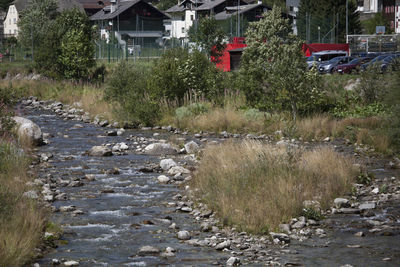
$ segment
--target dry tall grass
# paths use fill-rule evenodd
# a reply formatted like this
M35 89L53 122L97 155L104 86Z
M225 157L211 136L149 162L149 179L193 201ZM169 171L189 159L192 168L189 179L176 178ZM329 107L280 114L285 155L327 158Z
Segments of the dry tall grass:
M300 151L267 145L254 141L247 141L240 143L228 143L207 147L198 170L193 179L193 186L198 189L198 194L223 220L225 224L231 224L247 231L258 233L276 229L279 224L301 214L303 200L318 200L326 208L333 198L341 195L349 190L356 172L353 168L352 160L343 157L329 148L319 148L312 151Z
M28 162L27 158L19 153L15 146L8 142L0 140L0 266L21 266L27 263L33 255L33 251L40 244L45 224L45 215L44 211L35 200L29 199L23 196L24 192L31 190L26 184L29 179L26 173L28 166Z

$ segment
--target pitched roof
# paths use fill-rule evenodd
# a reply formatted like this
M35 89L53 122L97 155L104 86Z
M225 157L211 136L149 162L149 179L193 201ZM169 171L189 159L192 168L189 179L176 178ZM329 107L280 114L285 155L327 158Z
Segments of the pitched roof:
M169 18L169 16L164 13L153 6L144 1L140 0L135 0L131 1L127 1L121 2L118 5L118 9L112 13L108 10L110 10L110 6L105 7L101 10L90 17L90 20L105 20L112 19L116 17L124 12L133 6L140 2L145 3L145 4L161 13L165 18Z
M104 7L104 6L99 5L99 2L103 2L105 6L109 5L110 4L110 0L100 0L102 1L96 0L77 0L83 7L85 9L100 9Z
M71 9L76 8L77 8L82 11L84 11L84 10L81 4L75 0L57 0L58 7L58 11L62 12L62 11ZM20 12L26 8L27 8L30 2L30 0L16 0L11 4L14 4L18 12Z
M183 4L184 2L189 1L197 5L203 5L204 0L183 0L183 1L173 6L165 11L167 13L181 12L185 10L185 8Z
M245 13L253 9L258 7L262 7L266 8L270 10L271 8L263 4L251 4L247 5L243 5L239 6L239 12L237 6L227 7L226 6L225 10L215 15L215 19L218 20L224 20L229 18L238 14L238 13L241 14Z

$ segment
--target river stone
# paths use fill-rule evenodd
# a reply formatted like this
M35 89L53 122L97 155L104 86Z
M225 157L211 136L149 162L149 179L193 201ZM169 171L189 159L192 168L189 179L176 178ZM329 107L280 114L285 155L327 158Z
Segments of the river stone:
M363 203L359 205L359 209L361 210L374 209L375 209L376 205L376 203L374 202L365 202L367 203Z
M350 203L348 199L342 198L336 198L334 201L334 203L335 207L339 209L341 208L345 208L350 207Z
M160 161L160 167L165 171L167 171L173 167L177 166L177 164L174 160L169 158L170 159L164 159Z
M199 149L199 147L197 143L193 141L189 141L191 142L186 143L184 146L185 149L188 154L191 154L196 153Z
M170 180L170 178L164 175L159 175L161 176L158 176L157 180L161 183L168 183Z
M89 151L89 155L94 156L112 156L112 150L105 146L93 146Z
M279 226L279 230L284 233L286 234L290 234L291 233L290 228L290 224L280 224Z
M190 172L189 170L180 166L175 166L173 167L168 170L168 174L171 175L175 175L179 173L184 174L189 174Z
M64 266L78 266L79 264L79 262L71 260L69 261L64 262Z
M17 134L19 138L25 140L31 144L36 146L39 145L43 144L43 137L42 132L39 126L30 120L22 117L15 116L13 119L15 121L17 129Z
M178 154L178 150L171 145L172 144L162 143L154 143L145 147L144 151L146 154L153 155L173 155Z
M270 234L269 232L270 235L273 239L277 239L286 243L289 243L290 241L290 239L288 235L287 234L279 233L270 232Z
M229 266L234 266L239 265L240 261L240 259L236 257L231 257L227 260L226 265Z
M38 194L35 192L37 191L31 190L29 191L28 191L24 193L23 192L23 196L27 198L36 199L38 198Z
M117 130L117 135L120 136L124 134L125 133L125 129L121 128L122 129Z
M160 252L160 251L157 247L151 246L144 246L140 248L138 253L140 256L149 255L159 254Z
M76 210L75 206L71 205L69 206L62 206L58 209L62 212L68 212Z
M191 237L189 232L185 230L181 231L180 230L177 234L178 239L183 240L189 240Z
M230 248L231 244L232 243L228 240L225 240L227 241L224 241L216 245L215 248L217 250L222 250L226 248Z

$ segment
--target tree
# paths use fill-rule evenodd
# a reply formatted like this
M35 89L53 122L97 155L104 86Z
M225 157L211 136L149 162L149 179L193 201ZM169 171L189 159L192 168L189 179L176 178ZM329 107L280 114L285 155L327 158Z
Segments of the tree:
M92 38L94 35L94 31L87 16L77 9L72 9L61 13L61 15L57 18L56 23L59 28L58 33L60 37L60 51L57 62L60 67L60 71L63 77L70 79L77 79L86 78L88 75L89 69L95 66L94 54L95 52Z
M346 40L346 0L302 0L300 4L299 11L297 17L297 24L299 36L305 41L307 37L306 35L307 29L305 28L309 27L310 33L310 42L318 42L319 36L322 42L335 42L344 43ZM359 15L357 11L357 3L353 0L348 0L349 24L349 34L356 34L361 32L361 27ZM331 39L334 35L336 40ZM339 21L337 21L338 15L339 17ZM317 30L319 26L321 30Z
M59 13L57 11L57 2L54 0L31 0L26 9L21 12L21 18L18 22L19 31L18 38L21 44L27 48L33 45L35 49L41 45L45 36L51 29L52 22L53 22Z
M301 47L302 41L294 35L288 19L282 18L280 7L274 6L273 10L264 14L264 18L257 22L250 23L249 29L246 33L247 48L243 52L240 76L244 86L242 86L247 100L250 104L259 108L268 109L291 110L294 120L298 116L299 111L304 112L308 111L312 106L320 93L317 86L317 77L315 72L308 72L304 56L301 51Z
M225 51L225 46L224 41L227 37L225 33L222 28L218 26L217 21L213 18L201 18L198 23L197 28L195 23L189 30L189 38L197 43L206 53L209 59L212 59L214 62L219 60L220 56L222 56L224 49Z
M382 13L376 13L373 17L369 19L362 22L362 24L367 34L375 34L376 32L376 26L385 26L386 32L386 33L390 33L391 32L390 23L388 19L384 17Z

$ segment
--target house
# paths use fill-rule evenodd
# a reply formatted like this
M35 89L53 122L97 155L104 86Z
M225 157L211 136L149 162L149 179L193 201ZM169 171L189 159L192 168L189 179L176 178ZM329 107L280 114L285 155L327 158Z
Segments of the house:
M6 17L4 21L4 31L3 31L5 36L11 36L18 37L18 22L21 12L27 8L29 4L29 0L16 0L9 6ZM82 11L84 11L82 5L75 0L58 0L58 11L63 12L61 11L77 8Z
M190 27L196 23L201 17L213 17L220 22L227 33L230 33L231 37L243 35L245 23L240 24L241 19L247 22L258 20L263 12L267 10L267 7L260 2L256 4L250 4L243 0L183 0L178 2L178 4L164 11L171 16L171 20L165 24L166 30L170 33L170 37L180 39L182 43L186 43L189 41L188 34Z
M164 28L163 21L170 18L168 16L150 4L142 0L121 1L111 0L111 4L105 7L91 17L90 20L94 21L98 25L101 38L102 39L108 42L115 40L124 48L125 52L129 46L135 46L137 45L149 47L156 47L161 45L164 32Z

